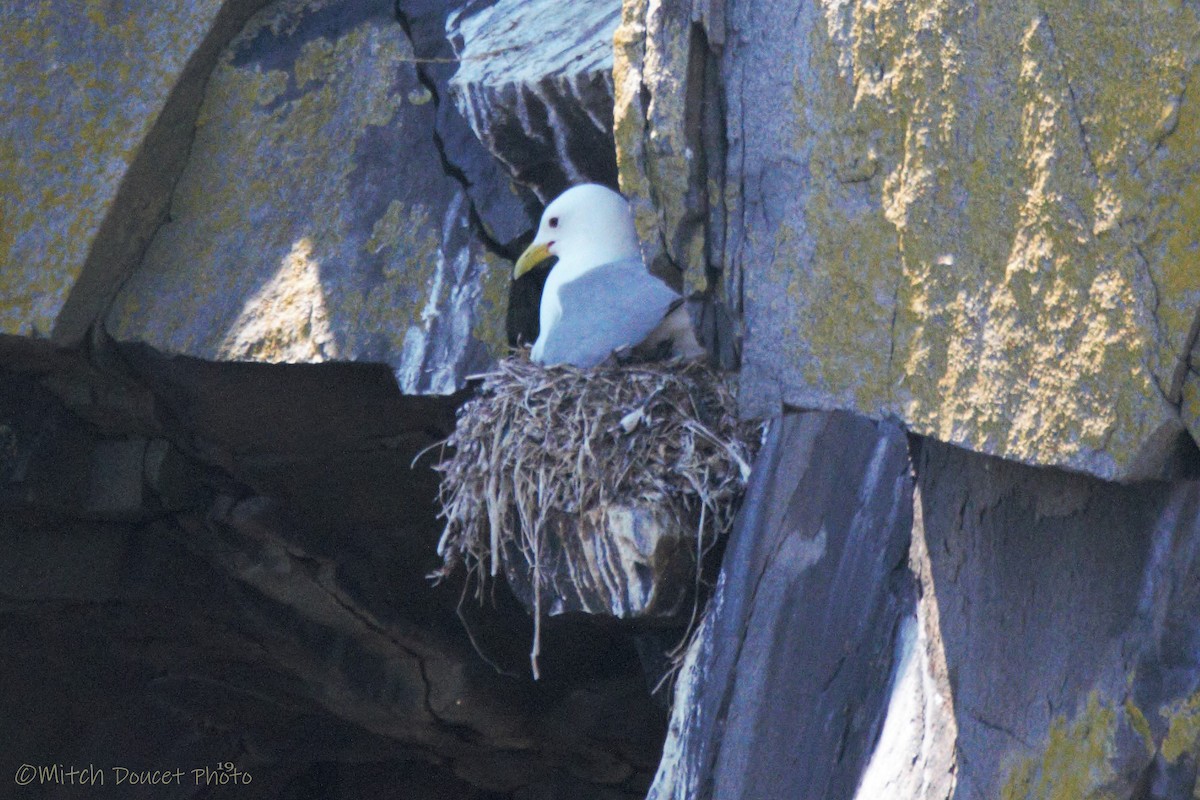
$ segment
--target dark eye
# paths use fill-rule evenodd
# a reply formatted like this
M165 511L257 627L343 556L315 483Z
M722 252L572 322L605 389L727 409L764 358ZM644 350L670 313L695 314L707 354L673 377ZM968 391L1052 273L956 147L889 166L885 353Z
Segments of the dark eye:
M559 217L551 217L548 222L549 226L552 228L557 228L559 221Z

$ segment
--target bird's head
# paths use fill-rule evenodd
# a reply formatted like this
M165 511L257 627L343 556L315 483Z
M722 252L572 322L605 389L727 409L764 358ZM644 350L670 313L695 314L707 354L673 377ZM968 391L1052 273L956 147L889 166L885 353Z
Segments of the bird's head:
M547 206L542 215L537 233L533 241L516 262L513 277L518 278L553 257L559 258L560 262L584 257L592 264L598 265L641 255L630 205L619 193L598 184L583 184L568 189Z

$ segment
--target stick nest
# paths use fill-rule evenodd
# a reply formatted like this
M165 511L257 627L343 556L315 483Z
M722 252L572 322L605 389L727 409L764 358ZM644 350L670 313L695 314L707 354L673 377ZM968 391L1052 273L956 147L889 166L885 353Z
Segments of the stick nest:
M568 366L542 367L521 354L501 361L494 371L482 376L481 392L459 409L456 430L445 443L451 454L434 468L442 474L439 497L445 528L437 549L444 565L431 577L446 577L462 563L471 573L497 575L507 542L515 542L535 575L535 605L540 595L539 537L553 515L578 515L613 504L650 504L667 509L680 524L693 526L698 532L697 550L705 549L730 528L759 439L759 425L738 420L733 395L722 376L701 363L660 363L631 366L604 366L585 371Z

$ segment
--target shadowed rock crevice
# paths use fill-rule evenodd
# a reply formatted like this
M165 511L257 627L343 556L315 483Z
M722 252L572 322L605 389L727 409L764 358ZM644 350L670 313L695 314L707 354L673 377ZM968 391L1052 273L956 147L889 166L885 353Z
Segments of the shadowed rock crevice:
M614 37L615 134L622 189L631 200L645 259L655 274L696 297L690 308L699 340L722 368L736 368L739 357L740 330L730 309L741 304L726 280L725 263L727 143L724 84L721 67L724 30L723 10L706 4L629 2L623 5L622 22Z
M452 102L448 102L449 82L460 66L446 30L447 19L460 5L432 0L396 0L393 12L412 43L417 73L436 108L436 120L432 134L447 174L459 181L471 199L472 210L481 226L481 234L497 253L514 261L522 246L522 237L529 235L539 210L535 196L519 184L515 184L474 135L466 121Z
M497 255L514 262L532 234L536 208L536 199L527 193L521 200L525 216L513 215L512 204L500 202L493 195L507 187L521 198L521 188L506 181L483 147L471 137L466 121L451 107L445 108L448 76L453 74L457 61L444 30L444 10L440 14L423 4L396 0L394 14L414 47L416 72L437 112L437 121L430 133L446 175L458 181L470 199L470 222L483 242ZM495 219L488 225L478 207L480 202L495 213L503 209L507 212L503 220ZM456 146L448 149L447 137ZM473 181L468 171L475 173Z
M406 787L476 796L553 791L562 796L636 798L648 785L663 730L629 632L578 618L546 625L542 683L528 678L524 649L533 631L527 613L501 588L487 607L463 609L478 635L472 644L457 613L461 587L452 582L431 589L425 577L437 563L433 496L437 477L413 456L449 431L457 399L403 397L387 369L379 366L222 364L164 356L141 346L123 346L102 355L121 381L145 387L154 409L143 438L114 438L77 418L31 376L9 375L0 394L4 577L0 616L13 649L3 658L10 689L0 699L13 713L3 738L21 745L9 758L70 761L180 760L179 744L190 743L186 760L234 761L260 778L252 797L289 798L320 763L331 771L318 781L350 792L372 770ZM49 732L69 723L81 736L66 741L25 728L31 708L15 695L32 691L64 699L40 708ZM97 651L86 686L67 664L79 649ZM406 772L398 757L441 765L422 778ZM500 676L475 653L480 644L512 677ZM129 718L124 708L151 716Z
M450 80L458 68L458 62L446 32L446 20L454 8L440 2L414 2L410 0L397 0L394 10L396 17L412 44L416 59L416 72L436 108L436 120L431 135L445 173L459 182L470 199L470 222L486 245L505 261L514 261L532 238L540 206L535 195L524 186L512 180L473 134L467 122L453 103L447 101ZM504 336L509 346L532 343L538 335L538 306L547 271L540 270L509 284ZM516 194L519 204L511 203L511 194Z

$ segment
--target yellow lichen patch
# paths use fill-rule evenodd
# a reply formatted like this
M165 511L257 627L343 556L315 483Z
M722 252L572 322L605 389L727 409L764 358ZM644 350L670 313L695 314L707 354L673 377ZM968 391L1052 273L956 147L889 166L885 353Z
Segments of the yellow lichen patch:
M1193 438L1200 442L1200 380L1194 371L1189 371L1181 392L1181 416L1190 431ZM1200 363L1200 353L1193 349L1192 364Z
M352 353L366 348L372 339L383 339L392 351L399 354L403 349L406 332L415 325L426 330L450 287L435 280L440 267L444 267L436 228L432 225L428 211L421 205L406 206L395 200L374 227L366 247L371 253L384 257L385 263L380 280L364 291L346 291L337 304L339 315L347 319L356 319L359 323L346 334L346 344Z
M642 100L646 38L645 14L647 0L623 0L621 21L614 34L614 57L613 70L614 96L614 135L619 178L621 191L634 202L635 221L641 241L653 241L659 237L657 216L648 205L650 187L645 167L645 140L647 133L647 122Z
M476 324L473 331L474 337L485 345L489 353L498 355L508 352L508 342L505 322L508 303L511 269L510 263L487 252L483 252L483 273L480 279L481 291Z
M1194 44L1200 34L1200 20L1194 7L1166 0L1132 3L1110 0L1082 5L1066 0L1053 0L1041 5L1044 23L1049 26L1072 88L1082 127L1086 131L1089 153L1099 180L1092 211L1098 233L1143 212L1147 185L1138 173L1139 166L1172 124L1174 108L1197 55ZM1137 91L1129 91L1130 76L1136 76Z
M296 241L283 261L277 274L245 303L241 313L226 334L218 352L220 358L228 360L248 360L274 363L285 362L319 362L338 357L320 278L320 266L312 257L313 242L305 237Z
M1119 380L1128 390L1153 401L1155 391L1142 359L1152 340L1139 314L1135 253L1118 234L1099 235L1090 212L1098 186L1071 99L1071 90L1054 45L1053 32L1044 18L1033 18L1024 31L1017 94L1021 101L1018 173L1022 195L1013 226L1014 235L1003 269L991 293L982 361L988 368L982 376L990 390L971 399L978 405L999 399L1005 412L995 438L1005 454L1033 462L1069 461L1111 448L1132 452L1146 434L1144 417L1132 414L1129 404L1114 403L1104 385Z
M1112 752L1118 714L1115 710L1102 704L1094 692L1089 698L1086 708L1069 724L1061 715L1052 722L1047 741L1040 757L1023 759L1009 769L1001 793L1002 800L1104 800L1113 797L1104 790L1114 774L1109 761Z
M13 5L0 32L0 56L6 81L0 96L0 218L4 232L0 239L0 332L22 335L48 334L84 264L95 236L125 174L191 54L206 34L222 3L217 0L155 3L139 14L112 14L108 3L90 0L80 8L58 0L36 0Z
M1158 138L1153 158L1144 167L1161 190L1149 196L1139 233L1142 237L1140 249L1146 256L1155 291L1160 301L1155 311L1163 335L1165 355L1162 372L1174 374L1180 359L1187 357L1188 337L1200 309L1200 215L1200 181L1196 178L1200 167L1200 98L1188 91L1166 109L1166 124L1156 129ZM1194 402L1194 378L1192 390L1174 385L1168 387L1173 402L1179 401L1183 389L1183 420L1200 439L1200 410ZM1194 64L1187 78L1188 86L1200 84L1200 64Z
M419 86L404 30L367 12L333 36L316 34L303 20L329 6L333 0L296 0L272 5L251 20L222 56L208 83L189 160L172 198L172 221L158 231L138 272L128 281L107 321L117 338L147 341L162 349L206 358L272 361L372 360L396 365L409 359L408 342L416 337L415 371L423 376L426 354L452 369L467 349L480 358L472 333L491 344L503 328L504 304L485 302L477 280L491 280L483 250L468 229L465 201L455 181L442 175L431 133L433 111L412 107L405 98ZM453 374L437 383L437 391L454 391Z
M1148 368L1171 402L1178 402L1178 386L1173 383L1200 300L1200 281L1196 236L1200 128L1197 124L1197 100L1187 88L1196 77L1200 36L1200 16L1194 6L1161 0L1132 4L1112 0L1083 7L1059 0L1044 7L1072 86L1098 181L1094 210L1096 233L1119 227L1136 245L1141 295L1152 298L1147 304L1155 341L1143 352Z
M1148 755L1153 755L1156 748L1154 738L1148 721L1144 714L1131 697L1125 700L1124 710L1130 726L1133 730L1142 739Z
M1161 710L1160 715L1168 721L1168 733L1162 744L1162 753L1167 762L1174 763L1186 755L1194 759L1200 757L1200 692L1185 701L1173 704Z
M664 252L683 272L688 291L706 289L703 229L689 218L696 212L688 204L693 181L699 180L697 167L699 154L693 152L697 121L689 118L687 78L691 59L704 57L702 53L693 53L691 21L668 14L656 14L654 36L647 36L647 15L655 11L645 0L624 0L621 23L614 34L614 133L620 188L632 201L636 226L648 264Z
M764 126L772 134L790 130L792 141L776 143L746 125L747 152L787 153L755 167L765 171L791 170L797 193L770 201L774 248L742 240L748 309L748 373L780 376L785 402L851 408L869 414L899 414L914 430L983 451L1034 463L1059 464L1112 477L1130 466L1150 437L1175 414L1163 395L1174 369L1170 344L1180 347L1200 302L1195 225L1179 224L1198 193L1191 133L1173 145L1198 111L1171 98L1197 57L1191 12L1163 3L1116 14L1120 37L1138 40L1119 52L1089 44L1089 31L1106 25L1105 11L1076 3L1067 14L1022 3L991 9L939 0L866 4L821 3L811 15L807 40L792 64L792 105ZM1159 160L1173 158L1181 174L1176 191L1164 179ZM1153 61L1145 74L1131 67L1141 53ZM788 179L774 176L762 185L783 186ZM1156 135L1166 144L1158 149L1144 145ZM755 335L773 340L758 350ZM1143 219L1147 204L1161 212Z
M392 201L383 216L379 218L373 226L371 236L363 247L369 255L379 255L388 252L395 254L398 247L403 244L407 235L416 230L427 230L429 222L428 213L421 207L406 208L404 204L398 201ZM429 257L431 253L425 252L420 256Z
M1025 32L1018 87L1021 98L1020 181L1023 191L1011 247L1001 272L993 270L990 297L984 309L981 347L971 369L975 372L957 383L972 390L956 396L951 414L943 403L937 417L938 434L952 439L983 421L976 430L1007 454L1030 461L1070 457L1076 452L1103 449L1111 432L1120 425L1136 424L1135 420L1118 420L1121 408L1090 388L1122 366L1145 381L1138 354L1145 344L1131 316L1136 308L1132 259L1112 237L1096 239L1083 207L1095 188L1088 178L1086 156L1066 100L1066 92L1044 21L1034 19ZM997 402L1007 413L984 421L978 410L996 408Z

